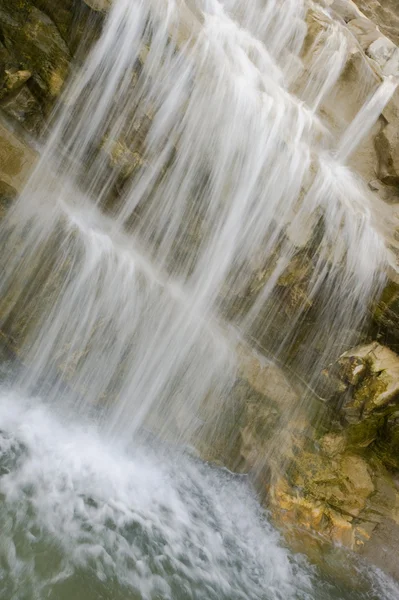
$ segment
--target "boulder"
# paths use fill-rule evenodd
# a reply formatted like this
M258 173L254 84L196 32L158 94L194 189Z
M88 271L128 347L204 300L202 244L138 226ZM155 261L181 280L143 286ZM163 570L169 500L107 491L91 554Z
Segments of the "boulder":
M347 23L353 20L362 16L360 11L352 0L326 0L326 4L334 14L338 16L342 19Z
M341 418L346 424L358 423L376 415L381 415L391 411L396 405L399 400L399 356L388 348L375 342L352 350L343 354L332 368L323 374L328 378L332 376L346 389L343 395L341 386L339 400L335 402Z

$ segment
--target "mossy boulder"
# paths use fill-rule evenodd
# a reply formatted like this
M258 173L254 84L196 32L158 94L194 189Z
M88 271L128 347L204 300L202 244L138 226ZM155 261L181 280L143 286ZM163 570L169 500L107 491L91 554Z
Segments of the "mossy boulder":
M321 386L320 390L330 402L346 424L355 424L374 416L388 414L394 410L399 400L399 356L388 348L376 342L358 347L345 353L332 365L322 373Z
M327 401L327 411L324 424L329 434L343 436L345 447L359 450L368 449L378 454L383 463L389 468L396 468L399 463L397 458L398 440L396 432L399 409L399 356L388 348L374 342L344 353L336 362L323 372L319 391Z

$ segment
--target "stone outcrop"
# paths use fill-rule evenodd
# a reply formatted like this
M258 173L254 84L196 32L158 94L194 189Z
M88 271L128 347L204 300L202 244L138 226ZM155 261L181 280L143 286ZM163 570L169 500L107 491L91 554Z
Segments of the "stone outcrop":
M382 115L383 126L375 139L375 144L378 156L377 173L379 179L385 184L389 186L399 186L399 134L398 129L399 107L399 94L397 91L392 100L386 108ZM399 69L399 53L398 55L398 71Z
M42 133L46 125L46 119L60 94L71 69L72 57L79 47L82 54L100 29L102 14L95 12L82 0L16 0L12 2L8 0L0 0L0 110L8 117L18 122L31 134L38 135Z
M399 22L398 5L396 0L374 0L371 2L368 0L354 0L355 3L366 16L373 22L374 22L383 33L396 44L399 45Z
M394 24L398 17L398 9L394 1L384 0L371 3L360 0L355 3L351 0L321 0L316 4L312 4L308 14L308 34L305 44L305 65L311 61L321 35L331 36L334 32L345 37L348 49L346 63L337 84L321 108L322 117L327 120L331 129L338 135L343 132L359 111L368 97L387 76L399 77L399 50L397 46L398 36ZM369 185L370 190L384 201L391 204L399 202L398 172L399 166L397 123L398 119L399 93L397 90L374 126L365 136L359 147L350 159L350 164L363 178Z
M313 431L303 442L300 450L292 458L288 469L274 481L270 489L269 502L276 520L282 524L315 532L323 538L348 547L368 557L395 577L399 577L399 567L392 560L388 566L376 549L385 529L392 527L396 530L399 526L399 488L396 477L399 466L398 456L399 428L399 356L389 349L375 342L346 352L323 375L324 384L321 390L327 402L324 419L313 426ZM391 539L388 552L397 553L397 539ZM383 543L386 549L388 542L386 538Z
M7 189L9 190L13 189L15 195L20 192L37 158L37 153L22 138L12 131L4 124L0 122L0 183L3 190ZM7 192L8 196L11 193Z

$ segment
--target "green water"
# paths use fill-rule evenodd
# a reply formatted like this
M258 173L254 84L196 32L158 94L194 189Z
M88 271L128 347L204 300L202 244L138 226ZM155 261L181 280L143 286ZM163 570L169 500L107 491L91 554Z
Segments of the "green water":
M3 392L0 404L0 600L256 600L391 600L399 598L398 589L393 582L368 565L357 564L348 555L337 553L330 558L335 568L322 572L300 555L289 551L262 511L245 478L206 465L190 457L154 448L133 447L126 451L113 442L101 438L94 426L73 424L63 415L55 414L37 399L25 400L9 390Z

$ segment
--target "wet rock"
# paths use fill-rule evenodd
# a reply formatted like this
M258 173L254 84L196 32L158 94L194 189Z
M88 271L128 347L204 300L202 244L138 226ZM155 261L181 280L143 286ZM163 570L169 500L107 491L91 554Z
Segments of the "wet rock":
M25 2L18 2L10 8L8 0L0 0L0 28L4 45L9 52L17 59L24 68L32 73L31 86L36 96L42 100L45 107L51 107L53 100L58 97L68 75L71 56L69 49L52 20L45 14L35 7Z
M340 17L347 23L353 20L362 16L361 13L352 0L327 0L326 4L334 13Z
M371 539L367 543L362 545L360 552L364 557L390 575L399 581L399 564L398 560L399 550L399 524L389 517L377 525L373 532Z
M112 0L84 0L85 3L92 9L96 11L101 11L101 12L105 11L109 9L112 3Z
M380 461L367 455L363 456L350 450L345 446L344 438L336 438L333 442L311 445L306 448L293 459L287 473L276 479L270 487L269 500L272 513L277 522L285 526L309 530L320 535L331 542L346 546L361 552L372 539L377 526L387 518L398 522L399 493L391 476Z
M30 173L37 159L37 153L19 136L7 126L0 122L0 181L2 181L3 185L8 186L8 190L13 189L19 194Z
M32 4L42 11L53 21L67 45L69 49L75 58L83 58L93 42L100 34L103 22L104 15L104 11L91 7L89 2L85 2L85 0L30 0Z
M385 465L389 468L395 470L399 470L399 411L398 411L388 417L381 428L376 446L377 454Z
M292 455L298 442L297 438L303 438L308 422L304 409L300 402L299 393L279 367L247 349L238 348L238 371L236 380L223 409L223 420L215 423L215 416L212 411L215 402L209 398L210 413L204 406L202 417L207 424L201 432L201 440L196 442L203 458L227 466L232 470L251 474L260 493L264 494L272 476L272 472L277 471Z
M17 196L17 192L15 188L1 180L0 181L0 221L5 215L10 207L15 200Z
M380 33L377 28L375 24L370 20L363 17L359 17L352 20L348 23L348 28L352 33L359 43L361 47L364 51L368 49L372 43L376 41L380 37Z
M23 86L18 92L4 99L0 105L4 113L22 125L31 134L39 135L45 125L45 121L40 103L38 101L27 86Z
M72 30L74 23L74 17L80 3L80 0L31 0L31 3L50 18L56 26L65 42L69 45L70 38L73 35Z
M83 60L92 44L101 32L103 21L103 13L93 9L83 0L17 0L13 2L6 0L0 0L0 106L7 115L20 123L31 133L38 134L44 130L45 120L60 94L70 71L72 54L77 62Z
M387 38L383 37L379 37L369 45L366 50L366 54L372 59L383 69L390 60L397 49L396 45Z
M392 99L383 112L383 127L375 139L375 145L378 157L377 174L379 179L386 184L397 186L399 185L399 130L398 126L399 118L399 94L397 90Z
M381 31L397 45L399 44L399 8L397 0L374 0L371 2L368 0L354 0L355 3L364 14L376 24Z
M394 474L399 469L399 356L388 348L375 342L346 352L324 372L330 394L326 420L314 426L312 435L304 439L298 452L293 454L287 471L276 479L271 486L269 496L272 512L278 522L291 527L301 527L320 534L327 540L343 545L372 557L377 550L387 522L399 525L399 493ZM396 552L396 543L389 537L384 541L391 552ZM398 572L391 569L391 574Z
M389 410L399 399L399 356L389 349L375 342L374 343L354 349L342 355L332 370L336 372L339 379L346 388L346 392L340 400L338 405L339 413L347 423L354 423L367 420L373 413L380 414Z
M384 290L374 310L373 316L374 324L374 334L383 344L387 345L395 351L399 351L399 284L391 280Z

